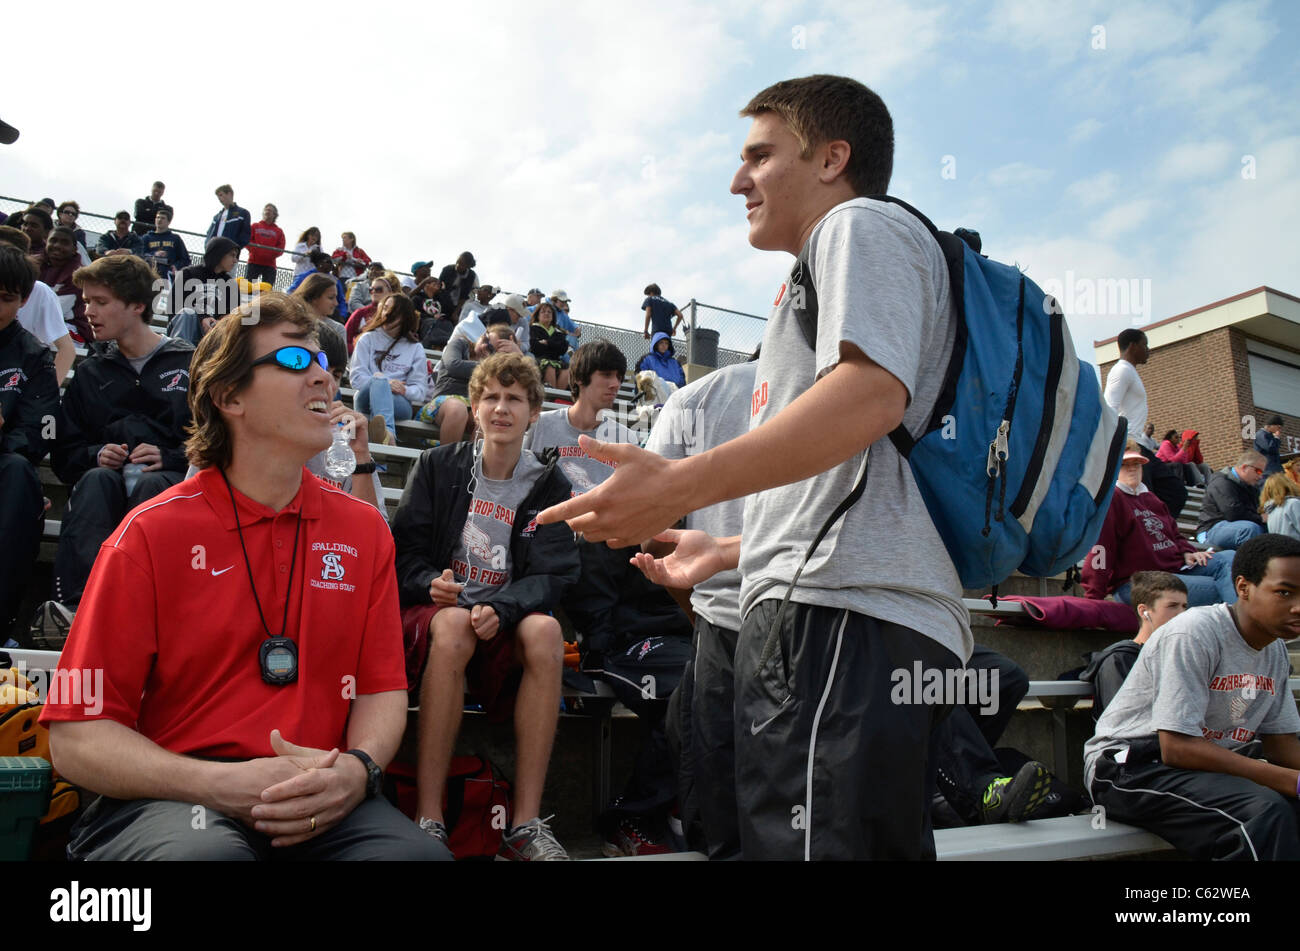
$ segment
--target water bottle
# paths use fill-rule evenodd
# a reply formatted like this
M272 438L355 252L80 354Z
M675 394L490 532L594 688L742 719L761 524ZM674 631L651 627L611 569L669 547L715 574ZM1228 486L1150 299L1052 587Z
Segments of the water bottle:
M350 440L348 430L344 422L340 421L334 431L332 444L326 452L324 467L327 473L331 478L340 483L354 472L356 465L355 455L349 444Z
M128 496L133 492L139 480L141 474L145 468L144 464L127 462L123 467L123 476L125 484L125 490Z

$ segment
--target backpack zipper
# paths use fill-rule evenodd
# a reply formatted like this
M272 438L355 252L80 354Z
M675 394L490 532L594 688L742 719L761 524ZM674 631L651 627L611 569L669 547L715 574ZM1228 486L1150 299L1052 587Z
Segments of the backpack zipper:
M1016 401L1023 370L1023 330L1025 281L1023 276L1020 281L1017 317L1017 352L1012 381L1009 389L1002 420L990 448L986 468L989 478L986 494L985 523L981 533L985 538L990 534L992 501L995 484L1000 480L1001 486L996 521L1003 521L1006 486L1006 463L1009 458L1009 434L1014 415Z

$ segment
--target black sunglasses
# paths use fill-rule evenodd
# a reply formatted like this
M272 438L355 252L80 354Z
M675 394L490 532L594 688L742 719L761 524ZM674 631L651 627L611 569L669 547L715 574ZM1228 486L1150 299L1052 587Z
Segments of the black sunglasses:
M301 346L285 346L252 362L252 367L268 364L273 364L281 368L295 372L303 372L309 369L313 360L324 370L329 371L329 363L327 355L322 351L313 351Z

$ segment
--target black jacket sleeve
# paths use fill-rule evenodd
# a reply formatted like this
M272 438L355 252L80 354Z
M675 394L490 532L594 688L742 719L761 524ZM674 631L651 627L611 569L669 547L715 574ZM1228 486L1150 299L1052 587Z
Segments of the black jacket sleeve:
M24 456L34 466L38 466L48 449L48 441L45 437L49 421L54 420L56 436L59 409L58 388L51 351L43 348L26 359L24 368L28 381L20 399L5 414L3 435L0 439L0 452L12 452Z
M450 565L435 564L436 554L440 547L440 528L445 532L446 526L437 526L433 500L438 488L434 466L429 464L426 451L412 468L400 502L391 522L396 551L396 567L400 603L405 606L433 603L429 591L429 583Z
M90 431L91 424L87 411L87 403L83 393L89 381L85 374L79 372L68 384L64 392L61 408L57 421L56 441L51 460L53 471L65 485L73 485L87 471L97 465L96 457L103 446L103 442L91 442L97 434Z
M1113 645L1091 657L1088 665L1079 676L1080 680L1091 682L1094 688L1093 719L1098 720L1105 709L1114 699L1136 662L1141 647L1129 639Z
M579 579L581 567L572 529L564 522L538 526L528 551L528 560L516 577L496 591L484 602L494 608L502 629L512 627L529 612L551 610L559 604L567 589ZM570 485L558 470L553 470L537 508L543 509L567 500L571 493ZM522 506L516 518L531 518Z

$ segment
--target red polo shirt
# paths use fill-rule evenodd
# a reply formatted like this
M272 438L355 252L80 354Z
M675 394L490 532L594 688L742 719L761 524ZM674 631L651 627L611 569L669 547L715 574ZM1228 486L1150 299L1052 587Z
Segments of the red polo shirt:
M235 492L243 535L262 610L273 636L279 637L287 593L290 597L286 635L298 643L298 682L287 686L267 685L261 678L258 651L266 635L259 619L226 485L218 471L209 467L131 511L100 550L59 664L87 686L77 698L69 688L44 707L41 722L114 719L174 753L213 757L249 758L272 755L268 734L275 727L292 743L319 748L343 747L351 697L406 688L392 536L375 508L326 484L304 469L299 494L280 513ZM290 575L297 513L302 516L296 562ZM102 670L102 691L94 687Z

